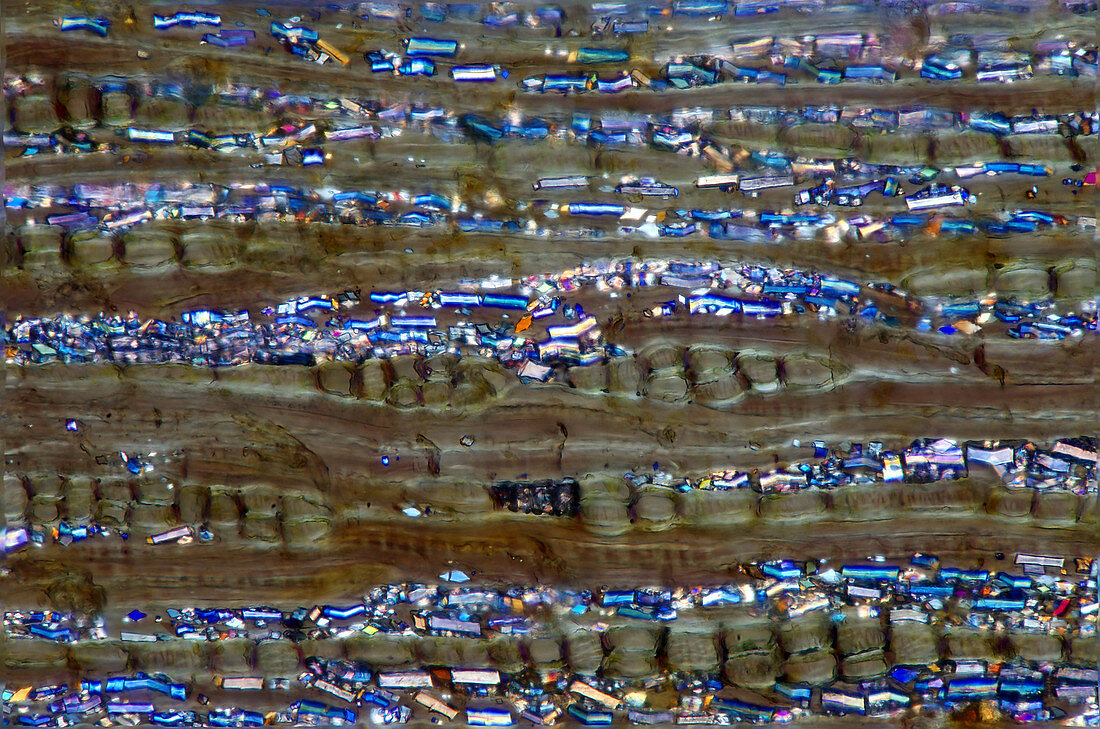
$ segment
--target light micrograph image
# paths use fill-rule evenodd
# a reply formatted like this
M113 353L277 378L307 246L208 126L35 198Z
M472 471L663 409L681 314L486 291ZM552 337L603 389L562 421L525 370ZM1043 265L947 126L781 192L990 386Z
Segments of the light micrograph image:
M1098 12L1096 0L643 0L484 2L267 0L3 0L3 200L0 242L0 441L4 453L0 508L0 725L15 727L641 727L789 725L806 729L926 729L1100 726L1097 260Z

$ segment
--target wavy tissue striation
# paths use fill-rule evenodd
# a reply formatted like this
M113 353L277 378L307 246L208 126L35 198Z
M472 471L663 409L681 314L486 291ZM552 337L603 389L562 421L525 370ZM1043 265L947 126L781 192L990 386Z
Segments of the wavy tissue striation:
M4 352L0 687L4 725L221 727L325 725L509 726L798 724L805 727L1096 726L1100 721L1097 639L1100 495L1097 478L1097 5L1089 0L837 3L816 0L676 0L576 3L306 2L127 5L94 1L5 7L3 235L0 239L0 344Z

